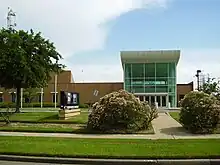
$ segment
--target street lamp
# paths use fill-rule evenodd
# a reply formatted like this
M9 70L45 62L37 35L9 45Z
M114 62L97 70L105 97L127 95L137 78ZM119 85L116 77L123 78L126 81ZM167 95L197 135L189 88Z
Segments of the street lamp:
M200 89L200 76L201 70L197 70L197 72L195 76L197 77L197 88L199 92Z

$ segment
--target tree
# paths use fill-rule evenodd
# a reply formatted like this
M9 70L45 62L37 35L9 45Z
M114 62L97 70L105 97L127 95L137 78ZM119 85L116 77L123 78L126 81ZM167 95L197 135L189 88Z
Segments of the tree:
M7 89L12 88L16 88L16 93L17 97L16 102L16 112L19 112L20 102L20 94L21 88L41 88L47 86L48 82L51 78L51 73L56 73L60 71L64 68L64 65L57 63L62 57L57 51L53 43L43 38L40 33L34 33L33 30L27 31L10 29L6 29L2 28L0 31L0 85Z
M202 91L205 93L209 94L218 95L220 92L219 81L215 81L217 80L215 78L211 78L209 77L207 81L202 85L201 90Z
M40 90L39 88L25 88L23 92L23 97L26 99L28 99L28 103L31 103L33 100L38 94L37 92L41 91Z

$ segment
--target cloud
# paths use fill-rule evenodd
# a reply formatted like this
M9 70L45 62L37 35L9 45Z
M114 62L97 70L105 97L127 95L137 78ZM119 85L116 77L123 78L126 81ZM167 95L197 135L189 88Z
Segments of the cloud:
M197 70L201 70L205 75L209 74L211 76L209 77L220 78L220 71L219 73L220 67L219 63L220 59L220 49L182 49L181 53L181 57L177 68L178 70L178 82L184 83L191 82L193 79L196 85L196 79L195 75Z
M17 20L18 28L20 28L28 30L32 28L37 31L41 31L45 37L49 38L50 40L54 42L58 49L64 57L70 57L75 53L92 50L103 49L105 45L105 41L108 35L109 27L104 24L114 19L115 19L123 14L136 9L147 7L166 7L167 0L18 0L9 0L5 1L2 1L0 7L0 16L2 16L0 20L0 25L4 26L6 22L5 16L3 20L3 16L7 14L7 7L10 6L17 14Z
M220 67L219 63L220 59L220 49L182 49L181 52L181 56L179 62L177 66L177 83L188 83L192 81L194 81L195 87L196 85L196 80L195 73L196 75L196 70L199 69L205 74L210 74L211 77L220 78L220 71L219 73ZM123 80L123 70L121 64L120 58L119 57L116 59L114 59L115 63L108 64L104 64L107 63L102 61L97 60L97 62L89 65L87 64L83 65L83 64L71 66L70 68L72 71L74 78L76 82L99 82L97 81L106 82L111 81L122 82Z

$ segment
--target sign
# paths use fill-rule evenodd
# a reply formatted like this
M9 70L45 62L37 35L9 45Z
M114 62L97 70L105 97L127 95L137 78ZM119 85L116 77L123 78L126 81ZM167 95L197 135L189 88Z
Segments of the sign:
M98 90L94 90L93 94L94 96L98 96L99 91Z
M70 92L62 91L60 93L60 108L63 109L72 109L79 108L79 93L74 92Z
M132 85L166 85L166 81L144 81L146 82L142 81L134 81L133 80Z

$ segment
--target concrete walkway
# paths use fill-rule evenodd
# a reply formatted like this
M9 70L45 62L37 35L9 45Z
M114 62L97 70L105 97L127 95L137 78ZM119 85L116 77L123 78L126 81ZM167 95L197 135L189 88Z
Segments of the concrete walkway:
M159 113L159 117L152 122L154 130L155 130L155 134L151 135L131 134L111 134L113 135L105 134L80 134L60 133L33 133L13 132L0 132L0 136L26 136L47 137L59 137L78 138L106 138L113 139L117 138L122 139L198 139L196 138L203 139L207 138L214 139L220 139L220 134L204 135L197 135L189 133L175 120L167 114L165 113Z

